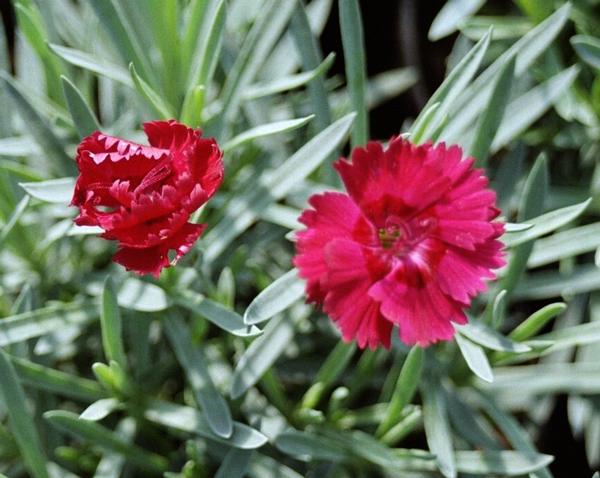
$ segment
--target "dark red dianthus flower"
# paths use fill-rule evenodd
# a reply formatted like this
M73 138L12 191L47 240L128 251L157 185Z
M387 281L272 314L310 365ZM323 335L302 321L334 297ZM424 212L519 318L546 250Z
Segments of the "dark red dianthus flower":
M146 146L101 133L97 131L82 140L77 151L77 163L79 172L71 205L79 207L80 212L75 221L77 225L98 226L104 230L102 238L118 241L119 247L112 260L139 274L152 274L158 278L162 268L170 266L169 251L174 251L173 263L189 251L207 225L189 223L190 215L206 202L215 193L223 178L222 152L213 138L201 138L201 132L190 128L173 120L146 122L144 127L150 146Z

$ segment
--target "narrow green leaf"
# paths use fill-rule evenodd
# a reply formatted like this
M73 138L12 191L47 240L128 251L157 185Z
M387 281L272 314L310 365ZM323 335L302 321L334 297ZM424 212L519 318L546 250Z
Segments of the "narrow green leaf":
M93 478L120 478L122 475L122 470L125 463L124 459L120 454L112 452L105 452L97 467ZM115 433L124 440L130 442L132 441L135 434L136 428L135 421L131 418L125 418L116 427Z
M542 154L537 159L527 179L522 192L518 218L519 222L528 222L528 220L542 213L544 209L544 203L547 193L549 180L548 177L548 170L546 157ZM507 290L508 295L512 293L526 268L528 259L533 246L531 243L525 243L511 251L511 254L508 267L504 276L500 282L500 288Z
M505 232L508 233L512 233L521 232L529 229L534 226L532 225L534 224L526 224L510 223L506 223L504 224L505 228Z
M261 378L264 373L268 370L289 345L294 333L294 322L291 317L285 315L281 315L272 319L265 328L263 335L255 340L248 348L238 362L233 373L231 389L231 396L234 400L240 397Z
M494 330L486 326L481 322L472 319L469 324L463 325L455 325L456 330L472 341L476 343L492 350L520 353L528 352L532 349L524 344L518 343L505 337Z
M418 428L422 427L422 413L420 407L407 408L404 409L409 411L404 415L403 415L399 422L394 425L388 432L381 437L381 442L389 446L393 446L401 441L405 437Z
M0 138L0 155L5 156L27 156L38 152L37 146L27 137L10 137L6 138Z
M93 112L86 102L81 93L71 81L64 76L61 76L63 92L76 129L81 139L97 130L100 130L100 126Z
M533 25L528 19L521 16L495 15L478 15L469 18L462 22L459 28L462 35L472 40L477 41L488 31L491 26L494 30L494 40L516 40L524 36L532 29Z
M519 341L526 340L536 335L546 324L550 320L562 313L567 307L565 303L560 302L547 305L532 314L515 328L510 334L509 336L512 340Z
M134 33L135 29L130 26L124 13L122 8L116 0L94 0L91 5L102 25L105 29L125 64L133 63L137 69L141 72L143 77L152 80L156 79L152 75L152 70ZM157 82L151 81L152 85Z
M228 439L224 439L215 434L209 427L205 417L198 411L190 407L182 406L158 400L152 400L147 406L144 413L145 417L149 420L167 427L198 435L236 448L245 449L253 449L261 447L267 442L267 438L263 434L252 428L238 422L234 422L233 427L233 435Z
M195 60L191 68L187 84L189 90L199 85L203 85L206 89L210 84L220 53L225 25L227 7L227 3L223 0L218 0L210 2L206 1L202 7L204 10L204 15L201 22L201 32L196 41L194 56ZM207 12L207 8L211 9Z
M162 65L161 71L164 96L173 103L178 102L181 89L179 72L180 66L180 43L178 27L179 15L179 4L178 0L151 0L148 5L148 0L146 0L153 36L154 42L158 48Z
M266 82L256 83L248 87L242 96L246 100L252 100L292 90L304 86L313 80L325 74L331 67L335 59L335 54L331 52L319 66L309 71L283 77Z
M410 351L403 364L390 401L386 410L385 415L378 428L376 434L378 436L382 436L398 423L402 415L403 410L411 401L418 387L421 378L421 374L423 366L424 352L421 347L415 346Z
M227 332L240 337L249 337L258 335L263 332L255 326L245 324L242 317L235 312L215 302L205 298L203 295L194 293L193 291L187 290L181 292L181 294L175 298L175 302L179 305L191 311L200 315Z
M353 356L356 350L356 345L353 343L346 343L341 340L330 353L317 373L313 384L304 395L301 403L303 408L310 409L315 408L323 395L335 382L346 368Z
M66 154L63 143L56 135L44 119L40 115L37 110L24 95L10 76L4 72L0 70L0 78L7 93L20 117L27 126L33 137L45 153L52 161L52 169L58 172L67 173L74 170L74 161Z
M194 87L188 91L183 104L181 114L181 122L192 127L198 127L202 121L202 112L204 104L206 89L202 84Z
M296 230L300 230L303 226L299 221L301 210L278 204L272 204L264 210L260 215L261 219L281 226L290 229L292 233Z
M182 29L181 42L181 63L182 73L186 73L186 69L191 63L202 29L207 18L206 10L209 4L214 3L215 0L191 0L183 16L184 22Z
M105 390L109 391L111 395L121 396L122 392L122 384L119 379L115 372L109 366L105 364L100 362L92 363L92 371L99 383L103 386Z
M600 40L596 37L585 35L575 35L570 40L571 44L581 59L593 67L600 70Z
M304 282L298 278L297 269L292 269L272 283L259 294L255 297L246 310L243 317L246 324L256 324L267 320L286 309L304 295Z
M117 399L113 398L104 398L94 402L90 405L80 414L79 418L83 420L96 421L100 421L114 411L119 408L119 403Z
M213 432L224 438L229 438L233 431L233 424L229 408L225 400L217 390L208 372L207 361L202 349L191 342L191 333L184 321L172 316L162 321L171 344L179 361L183 368L210 427Z
M507 302L507 291L503 288L496 296L492 305L491 316L491 324L495 329L499 328L502 324L504 320L506 312Z
M435 466L429 453L419 450L402 450L397 453L367 434L359 431L351 432L323 428L317 432L307 431L288 430L278 435L275 441L275 446L282 452L306 461L317 460L338 463L356 463L357 458L364 460L387 470L391 469L396 472L423 468L429 471L435 471Z
M600 342L600 324L597 320L593 322L586 323L562 329L557 329L551 332L536 337L535 342L550 342L554 344L547 350L547 353L576 346L580 346L592 344ZM534 341L529 342L534 344Z
M436 118L437 112L441 105L441 102L436 102L422 110L422 111L417 119L413 124L410 129L409 137L414 144L420 144L424 139L425 132L429 129L430 125L434 120Z
M510 415L505 413L495 404L491 398L481 393L482 399L482 404L484 409L502 432L512 446L520 452L531 453L537 453L528 432L521 427L517 420ZM551 478L552 476L547 469L542 468L532 476L536 478Z
M485 3L485 0L448 0L437 14L432 23L428 33L429 40L436 41L449 35L456 31L459 27Z
M232 448L226 455L215 475L215 478L242 478L246 476L253 454L253 450L245 450Z
M277 0L269 0L262 10L264 14L259 16L246 37L231 69L228 73L220 95L223 105L221 113L217 119L215 127L217 138L221 137L225 127L233 120L238 112L242 97L242 93L253 80L275 44L280 37L290 19L296 5L296 1L281 2Z
M26 196L21 199L8 219L6 223L0 230L0 250L3 245L8 239L10 235L13 230L17 225L28 206L30 200L29 196Z
M97 226L77 226L76 224L72 224L66 235L70 237L74 236L91 235L101 235L104 231L103 229Z
M514 56L516 57L515 68L515 78L519 78L523 73L527 72L534 61L542 54L547 51L549 46L563 28L569 17L571 7L570 3L566 3L550 17L541 23L516 42L484 71L469 87L459 91L459 95L452 107L452 120L444 130L444 138L453 143L471 128L477 116L485 105L485 100L494 84L493 79L497 77L502 67ZM510 118L508 110L504 117Z
M335 462L341 462L350 461L352 455L337 443L312 433L289 430L280 434L275 438L274 445L281 451L289 455L306 459L310 457L311 459Z
M491 147L491 152L494 153L506 145L525 130L539 118L557 100L561 97L574 81L578 74L579 68L575 65L559 73L543 83L535 87L510 103L506 108L505 117L510 119L510 121L504 121L500 126Z
M55 394L77 400L90 401L99 400L105 397L105 393L97 383L91 380L75 376L58 370L43 366L25 359L10 356L13 365L20 379L26 384L32 387L48 391Z
M320 433L325 437L340 444L337 446L347 448L353 456L359 457L383 468L387 468L391 469L402 468L407 464L407 457L403 457L396 453L373 437L361 431L355 431L351 432L328 429L323 429Z
M291 468L281 463L277 460L269 456L258 453L254 453L251 464L251 472L255 477L276 478L303 478L303 476Z
M117 297L118 305L125 308L143 312L155 312L165 310L169 305L169 300L164 290L154 284L133 278L127 278L117 292Z
M507 247L514 247L538 238L555 230L567 224L581 215L587 208L593 199L590 198L584 202L556 210L534 218L527 219L527 222L533 226L525 231L517 234L513 234L501 238Z
M533 268L549 264L560 260L596 250L600 245L600 224L599 222L555 233L549 237L538 239L535 243L527 264L529 268Z
M206 12L209 4L214 4L216 0L191 0L184 16L185 21L182 29L183 31L181 42L181 63L182 73L185 74L189 66L192 62L192 58L198 43L198 38L202 37L205 26L208 16Z
M164 457L147 451L129 443L114 432L92 421L80 419L76 414L70 412L58 410L44 412L44 418L59 429L77 438L90 442L107 450L120 454L126 458L126 460L142 469L154 472L164 471L168 467L168 462Z
M468 154L476 159L478 167L485 166L489 152L491 146L504 117L504 113L510 97L515 65L515 57L513 56L502 68L499 73L495 83L491 90L487 105L478 123L473 142L468 150Z
M594 265L584 265L575 267L573 271L564 275L559 275L555 272L546 271L534 274L529 274L523 281L519 288L514 291L514 298L539 299L546 299L556 297L566 297L592 291L600 288L600 270Z
M565 393L578 394L600 394L600 365L596 362L588 363L549 363L533 365L522 365L511 367L495 367L495 381L490 384L482 384L484 390L500 395L499 400L506 401L502 403L526 403L540 395ZM518 395L514 392L518 390Z
M511 476L519 476L526 475L541 469L550 464L554 458L549 455L532 452L502 451L489 451L460 451L456 453L457 468L462 473L488 476L492 475Z
M30 196L45 202L68 204L72 199L75 182L75 178L62 178L60 179L54 179L36 182L20 183L19 184Z
M465 361L473 373L482 379L488 382L493 382L493 374L488 360L482 348L478 345L465 338L459 333L455 335L455 339L458 346Z
M236 284L234 275L230 267L227 266L222 269L217 282L217 294L220 302L225 306L233 309L235 303L236 289Z
M26 396L8 356L4 351L0 350L0 396L4 403L7 414L9 418L12 432L18 446L25 465L34 478L50 478L46 466L46 458L43 453L39 436L31 413L28 409Z
M313 138L282 164L268 174L263 174L259 183L231 200L225 212L225 216L206 236L204 241L207 245L204 256L205 260L210 263L222 253L231 241L249 227L260 213L270 204L284 197L293 187L299 183L320 165L346 138L355 115L349 114L340 119Z
M129 73L126 68L99 57L90 53L84 52L76 49L53 44L49 44L50 49L57 55L67 62L71 64L92 72L133 88L134 84Z
M303 2L296 2L296 8L290 25L293 38L301 58L303 66L305 70L313 70L317 68L322 60L322 56L318 42L318 40L313 33L311 27L310 20ZM328 96L323 76L318 76L308 83L308 89L311 105L311 109L316 115L314 126L316 131L322 130L331 124L332 120Z
M436 91L430 98L415 121L410 129L411 133L421 132L418 137L414 139L417 143L423 140L431 139L431 135L440 125L459 95L467 86L477 71L482 60L488 48L491 36L491 32L487 32L489 33L475 45L456 66ZM437 103L441 105L434 110L430 109ZM430 125L426 128L423 127L426 120ZM433 118L431 112L434 111Z
M365 94L366 96L366 65L363 28L359 5L357 0L339 0L339 5L340 26L344 56L346 78L353 111L357 113L352 132L352 147L361 146L367 143L369 135L368 121Z
M432 453L436 454L436 462L441 473L447 478L456 478L457 474L455 456L452 441L452 437L447 415L446 405L440 385L427 380L422 383L423 413L424 425L427 442Z
M17 21L21 32L24 36L43 64L46 83L46 89L48 96L55 100L59 90L59 78L61 71L61 66L57 61L56 57L51 54L45 41L47 34L45 30L41 15L34 3L27 3L17 0L14 7L17 17Z
M444 394L447 405L450 422L455 433L468 442L472 447L477 449L496 450L502 449L502 445L498 441L494 429L488 425L487 420L477 408L471 403L463 399L459 390L453 387L449 386L444 388Z
M241 145L259 138L292 131L305 125L313 119L315 115L311 115L306 117L296 119L279 121L258 126L250 129L238 135L227 142L223 146L223 151L227 152Z
M123 368L127 368L127 361L123 343L121 316L113 284L109 275L106 279L102 295L102 306L100 318L103 348L107 361L114 360Z
M98 317L98 310L97 305L92 303L74 304L61 304L63 303L8 317L0 320L0 346L21 342L26 340L44 335L72 325L85 325Z
M145 98L147 102L158 114L161 118L166 119L175 118L175 115L170 105L168 105L162 97L141 77L138 74L133 63L129 63L129 68L130 74L134 84L139 93Z

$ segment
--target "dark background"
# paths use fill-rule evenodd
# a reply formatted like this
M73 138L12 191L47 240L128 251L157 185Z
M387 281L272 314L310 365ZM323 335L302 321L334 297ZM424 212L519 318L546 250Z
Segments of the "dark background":
M378 107L370 113L372 138L384 139L398 133L403 120L416 115L443 79L446 69L445 61L451 50L455 35L434 43L427 40L427 32L432 21L446 0L360 0L365 33L368 74L372 75L403 66L415 66L419 74L419 80L416 85L400 96ZM555 460L550 467L555 476L572 478L589 477L592 473L587 463L583 442L573 437L567 418L566 397L559 396L549 422L542 426L537 444L538 450L555 456ZM337 53L337 59L330 73L343 75L344 70L338 11L335 7L322 35L321 44L323 52L328 53L332 51ZM0 0L0 8L8 37L9 45L13 45L14 31L14 15L10 0ZM485 8L497 13L515 8L510 0L488 1Z

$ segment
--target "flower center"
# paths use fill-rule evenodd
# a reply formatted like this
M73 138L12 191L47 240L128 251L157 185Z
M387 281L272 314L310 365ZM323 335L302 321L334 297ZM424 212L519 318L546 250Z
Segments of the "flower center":
M436 219L432 217L411 220L407 221L395 216L391 216L386 219L384 227L378 230L378 236L381 247L396 256L400 256L408 253L432 231L436 225Z
M389 249L393 247L397 242L403 238L404 234L403 230L395 226L388 226L377 231L381 245L385 249Z

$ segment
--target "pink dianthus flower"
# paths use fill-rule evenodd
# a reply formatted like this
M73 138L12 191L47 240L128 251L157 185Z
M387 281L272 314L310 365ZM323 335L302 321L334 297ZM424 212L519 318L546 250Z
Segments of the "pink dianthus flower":
M473 158L464 158L460 147L428 144L417 146L396 136L385 150L380 142L371 142L364 148L355 148L351 161L341 159L334 164L345 185L347 193L329 192L312 196L308 201L312 208L304 211L299 220L307 227L297 234L295 263L301 277L307 281L306 290L308 301L320 305L337 325L345 341L356 340L360 347L389 347L393 324L398 325L401 340L407 344L425 346L441 340L450 340L454 334L453 323L466 324L465 310L474 296L486 289L486 280L496 278L493 270L504 265L503 245L498 239L504 232L504 224L494 221L500 211L495 207L496 197L481 169L473 169Z

